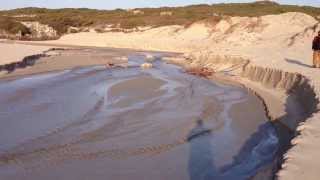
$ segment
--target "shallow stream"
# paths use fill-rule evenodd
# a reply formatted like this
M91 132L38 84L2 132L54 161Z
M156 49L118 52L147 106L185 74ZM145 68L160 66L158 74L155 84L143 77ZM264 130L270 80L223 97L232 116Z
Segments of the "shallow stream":
M0 80L0 179L9 180L13 179L36 180L79 180L83 179L98 180L102 179L119 180L171 180L247 179L255 175L259 169L273 161L278 147L278 140L275 130L265 115L264 108L259 99L245 89L186 74L179 67L162 62L160 53L156 53L157 59L151 69L142 69L138 66L146 60L142 54L132 54L129 58L130 68L107 68L103 66L95 66L29 76L8 80Z

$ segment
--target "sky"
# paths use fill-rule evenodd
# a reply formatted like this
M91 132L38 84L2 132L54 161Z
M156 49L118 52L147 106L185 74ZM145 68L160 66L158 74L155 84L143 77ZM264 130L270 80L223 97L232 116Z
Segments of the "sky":
M253 2L249 0L233 0L229 1L225 0L0 0L0 9L11 9L25 7L35 7L58 8L71 8L69 7L78 8L83 8L83 7L87 8L102 9L112 9L121 8L125 9L127 8L148 7L173 6L180 6L192 4L204 4L202 3L209 4L219 3L226 2L224 3L239 2ZM320 0L276 0L276 2L283 4L290 4L307 5L320 7Z

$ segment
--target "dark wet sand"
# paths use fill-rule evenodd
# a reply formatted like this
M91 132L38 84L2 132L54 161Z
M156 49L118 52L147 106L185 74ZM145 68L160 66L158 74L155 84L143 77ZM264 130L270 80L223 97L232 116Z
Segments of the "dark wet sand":
M9 180L20 179L32 180L53 179L98 179L135 180L150 179L189 179L193 180L208 179L245 179L254 175L257 169L271 161L277 148L277 140L274 130L265 115L264 108L260 101L246 90L239 87L217 83L183 73L180 68L156 61L153 69L143 70L137 67L108 69L104 66L97 66L60 71L31 76L13 77L0 81L0 115L1 119L0 134L0 178ZM86 56L80 50L76 55L69 54L57 56L55 61L46 61L53 64L59 61L76 61ZM129 60L136 64L143 63L143 55L129 52ZM187 140L194 132L201 133L194 138ZM198 118L203 119L203 124L195 124ZM100 52L103 56L111 52ZM96 59L100 55L94 53Z

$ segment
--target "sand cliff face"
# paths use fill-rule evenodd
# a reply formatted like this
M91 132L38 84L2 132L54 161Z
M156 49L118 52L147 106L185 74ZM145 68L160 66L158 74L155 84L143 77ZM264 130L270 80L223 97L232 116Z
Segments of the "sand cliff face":
M249 79L252 81L261 83L264 87L273 89L278 90L284 90L288 95L287 99L286 110L286 115L283 117L274 117L275 119L280 121L293 131L297 129L298 125L303 122L314 113L317 111L319 101L313 87L310 84L308 79L302 75L297 73L292 73L286 72L279 70L259 67L253 66L244 66L241 76ZM288 101L294 101L296 108L291 110L290 103L292 103ZM296 113L299 111L299 114Z
M293 174L301 176L298 177L306 177L298 173L303 169L311 169L312 173L307 176L313 179L317 173L313 171L317 166L303 158L297 158L301 161L296 162L297 157L304 157L304 154L298 154L301 150L295 146L302 144L312 144L317 142L309 142L309 140L301 141L301 134L311 135L309 133L304 131L307 127L312 129L316 128L305 124L315 121L315 117L318 117L319 102L317 90L312 86L310 80L302 74L287 72L283 70L262 67L254 65L247 60L235 57L227 56L212 56L205 54L197 53L197 55L189 55L181 59L170 59L169 61L177 64L181 64L186 67L191 66L198 66L210 68L217 72L229 73L256 83L274 92L284 92L286 96L284 100L284 112L280 114L276 112L270 112L270 109L278 102L265 103L267 107L270 118L274 121L277 128L280 132L280 138L284 147L281 153L284 153L290 145L291 138L296 137L292 140L291 145L295 145L283 158L288 160L282 164L283 170L279 171L279 179L297 179ZM257 91L256 94L264 99L269 97L262 93ZM244 85L255 92L255 88L248 84ZM300 170L287 168L287 167L298 166ZM309 149L310 152L317 151L318 144L316 145L315 149Z
M20 68L25 68L29 66L33 66L37 60L41 58L42 57L46 57L47 55L43 53L42 54L38 54L27 56L22 59L22 61L9 63L8 64L0 65L0 72L3 71L7 71L9 73L13 72L15 69Z
M277 173L278 179L300 179L304 178L311 179L317 179L319 174L316 170L318 159L309 159L313 156L317 156L316 152L319 146L317 138L314 138L315 132L309 130L318 127L316 126L310 126L310 123L316 123L312 121L318 121L314 118L319 116L318 110L319 108L319 102L317 90L312 86L310 80L302 74L286 72L282 70L272 69L248 65L243 67L241 77L247 78L251 81L259 83L266 88L276 91L284 90L287 95L284 106L285 106L285 112L282 116L270 117L276 121L276 124L278 130L283 131L281 127L277 123L280 123L291 130L292 133L284 135L280 131L280 138L285 149L283 151L288 150L285 148L290 148L283 158L286 161L281 165L282 169ZM291 142L287 141L293 138ZM306 174L300 173L305 172Z

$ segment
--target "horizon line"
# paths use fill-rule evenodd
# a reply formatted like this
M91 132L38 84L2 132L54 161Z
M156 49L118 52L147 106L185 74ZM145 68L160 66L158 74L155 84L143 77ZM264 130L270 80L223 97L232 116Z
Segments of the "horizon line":
M109 8L104 8L98 9L100 8L86 7L65 7L61 7L53 8L42 6L30 6L18 7L14 8L2 9L0 7L0 11L8 11L13 10L30 8L47 9L55 10L64 9L80 9L99 10L110 10L108 11L117 10L122 10L139 9L143 9L148 8L152 9L163 8L175 8L192 6L201 5L206 5L210 6L224 4L251 4L256 2L258 1L253 1L255 2L233 2L227 3L223 2L219 3L214 3L210 4L208 3L190 4L186 5L166 6L146 6L138 7L124 8L118 7L120 8L113 8L107 9ZM319 6L313 5L292 4L285 4L274 2L277 3L279 5L287 5L292 6L307 7L320 8L320 4Z

